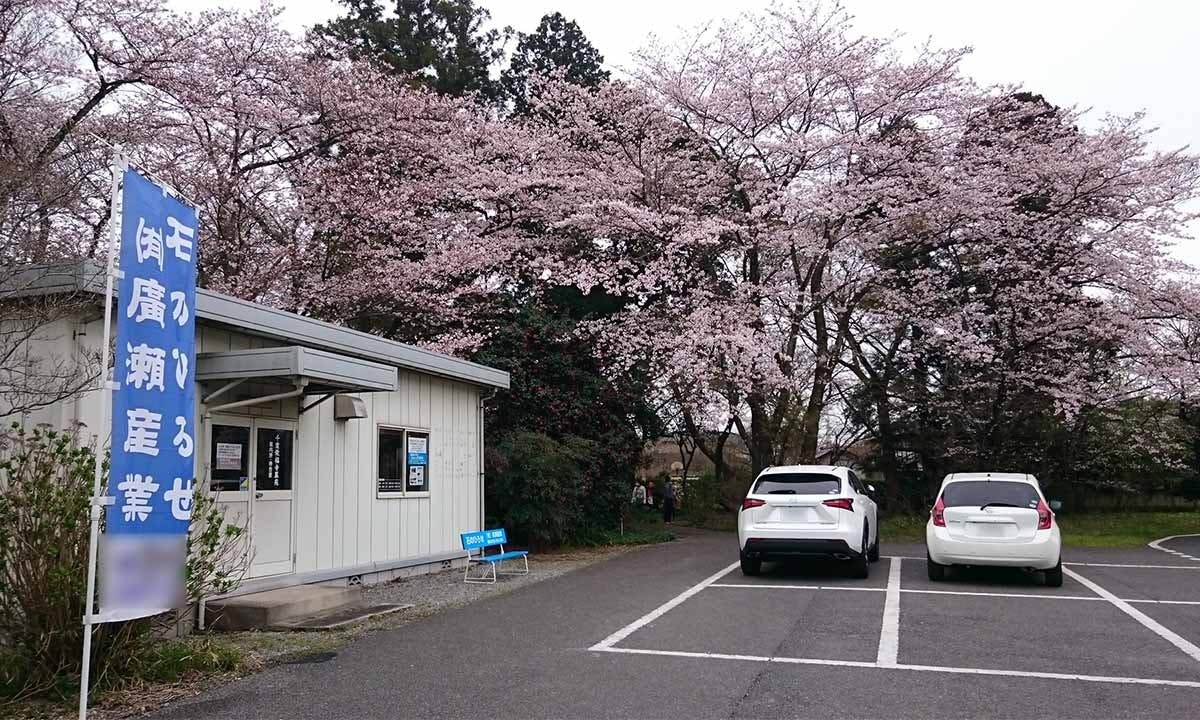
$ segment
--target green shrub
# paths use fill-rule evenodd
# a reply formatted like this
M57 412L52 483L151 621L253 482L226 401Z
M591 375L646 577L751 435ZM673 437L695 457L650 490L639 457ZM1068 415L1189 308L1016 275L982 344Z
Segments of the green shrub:
M713 516L722 512L719 502L720 490L714 473L707 472L687 484L682 507L684 516L693 523L702 526L706 525Z
M90 514L95 457L93 449L78 444L75 434L38 429L29 432L16 425L0 438L0 592L0 699L17 700L38 695L65 700L78 692L83 639ZM197 493L189 531L185 589L193 604L202 595L231 591L240 580L247 562L240 528L225 524L223 515L209 495ZM165 652L155 632L155 623L171 625L176 618L167 616L93 626L91 689L112 688L139 677L146 669L154 677L155 653Z
M590 464L595 454L594 443L576 439L561 442L543 434L528 432L510 433L488 450L487 506L497 512L494 521L508 529L516 539L526 541L536 545L563 544L578 535L584 523L583 499L588 490Z
M42 430L27 432L15 426L4 438L4 458L0 463L0 644L7 648L0 667L0 696L15 699L37 695L67 697L78 689L79 665L82 651L84 604L90 526L89 515L95 456L90 448L78 445L73 434ZM94 676L100 684L115 670L122 671L145 639L146 623L122 623L97 626L93 636Z

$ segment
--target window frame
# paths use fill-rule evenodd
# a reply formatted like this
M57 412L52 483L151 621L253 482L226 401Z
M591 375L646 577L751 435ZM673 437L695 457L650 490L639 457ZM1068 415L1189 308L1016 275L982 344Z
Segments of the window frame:
M432 496L430 471L431 463L427 460L431 455L432 432L429 428L388 423L376 423L375 427L373 452L374 458L374 486L376 499L395 499L428 498ZM380 438L384 430L401 433L402 451L401 490L380 490L380 477ZM408 444L411 433L424 435L427 441L426 486L426 490L412 491L407 490L408 460Z
M752 486L750 495L764 495L771 494L770 490L764 493L761 489L761 483L765 481L776 482L771 480L772 476L794 477L799 476L804 476L811 479L802 480L797 482L809 483L818 481L833 482L837 483L837 489L819 493L803 493L807 495L836 496L844 493L843 486L848 484L848 480L844 480L834 472L788 472L784 473L766 473L759 475Z

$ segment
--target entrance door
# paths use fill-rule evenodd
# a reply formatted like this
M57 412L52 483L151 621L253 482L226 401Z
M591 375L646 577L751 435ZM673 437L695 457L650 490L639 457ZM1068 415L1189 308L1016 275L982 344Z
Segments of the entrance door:
M292 572L293 526L292 520L295 423L286 421L229 417L216 417L211 420L209 451L209 487L225 511L227 521L244 526L251 556L248 578Z
M250 483L254 490L251 502L251 537L254 553L250 570L251 577L287 573L293 570L293 537L292 528L294 448L295 423L255 418L253 422L254 436L254 466Z

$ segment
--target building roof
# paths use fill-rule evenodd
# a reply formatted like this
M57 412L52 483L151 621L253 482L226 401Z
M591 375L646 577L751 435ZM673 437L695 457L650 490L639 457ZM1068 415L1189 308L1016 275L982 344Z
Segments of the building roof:
M310 393L363 392L395 391L398 386L396 366L295 345L277 347L197 354L195 376L200 381L297 378L307 379L306 390Z
M196 288L196 315L198 319L232 328L242 332L292 344L339 353L396 367L482 386L506 389L510 387L510 375L505 371L426 350L410 345L203 289ZM104 267L92 260L58 265L28 266L0 281L0 298L75 293L103 295L105 287Z

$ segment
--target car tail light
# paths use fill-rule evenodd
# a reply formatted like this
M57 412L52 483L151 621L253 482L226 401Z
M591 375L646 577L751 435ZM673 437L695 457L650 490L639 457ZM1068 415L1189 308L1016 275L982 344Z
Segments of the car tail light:
M945 505L943 498L939 496L931 512L932 521L935 526L942 527L946 526L944 515Z
M760 507L766 504L765 501L760 499L746 498L743 502L741 508L744 510Z
M853 499L849 498L839 498L837 499L831 499L823 501L824 505L845 510L853 510Z
M1043 500L1039 500L1037 510L1039 519L1038 530L1045 530L1050 529L1052 525L1053 513Z

